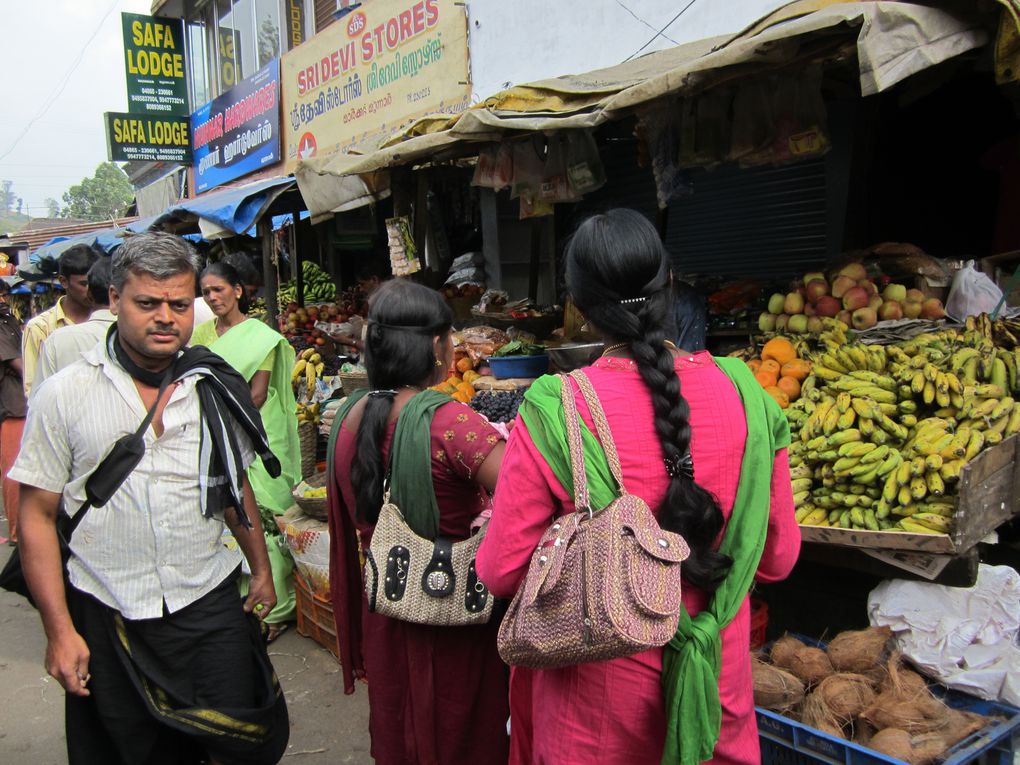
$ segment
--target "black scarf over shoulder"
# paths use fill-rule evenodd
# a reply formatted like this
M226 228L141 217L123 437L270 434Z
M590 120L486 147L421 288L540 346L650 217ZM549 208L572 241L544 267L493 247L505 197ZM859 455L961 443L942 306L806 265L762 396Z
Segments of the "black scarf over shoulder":
M198 479L201 489L201 511L206 518L220 515L228 507L235 507L241 523L251 529L252 524L245 510L243 485L244 464L235 426L245 433L270 476L275 478L281 474L281 465L270 449L267 436L258 410L254 404L248 384L225 360L205 347L197 346L184 349L166 372L158 373L143 369L132 360L122 346L114 323L107 336L108 354L135 379L151 387L160 388L169 372L169 382L177 382L194 375L202 376L195 386L199 396L201 416L201 430ZM138 459L117 461L102 468L110 471L118 486L137 465Z

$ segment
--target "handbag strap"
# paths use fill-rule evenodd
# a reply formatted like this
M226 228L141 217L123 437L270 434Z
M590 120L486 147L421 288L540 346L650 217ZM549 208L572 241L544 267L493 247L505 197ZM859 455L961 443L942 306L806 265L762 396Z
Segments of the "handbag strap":
M621 495L626 494L620 461L605 412L590 380L582 370L575 370L569 375L577 382L596 427L611 472L618 485Z
M163 395L170 383L173 376L173 364L166 371L159 387L156 399L132 437L138 439L144 438L144 433L151 424ZM69 544L72 535L92 506L91 501L86 499L80 507L77 513L71 518L67 528L66 540ZM106 457L94 468L93 473L103 469Z
M591 505L584 460L583 444L578 414L569 375L561 375L561 401L564 412L573 483L575 508L587 512L590 516L593 512Z

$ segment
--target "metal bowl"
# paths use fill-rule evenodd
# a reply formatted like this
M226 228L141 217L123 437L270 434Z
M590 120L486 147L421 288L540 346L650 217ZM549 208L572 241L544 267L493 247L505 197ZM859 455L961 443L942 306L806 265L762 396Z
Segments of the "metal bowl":
M604 342L592 342L588 343L570 343L558 346L547 346L547 352L553 364L559 371L568 372L589 365L602 354L605 346Z

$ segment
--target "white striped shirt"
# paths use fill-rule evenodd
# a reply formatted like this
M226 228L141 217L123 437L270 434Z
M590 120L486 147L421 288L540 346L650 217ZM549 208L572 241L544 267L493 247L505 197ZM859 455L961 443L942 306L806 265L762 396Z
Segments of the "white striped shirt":
M221 541L223 519L207 519L201 514L199 481L200 411L196 376L187 377L174 390L162 415L164 432L158 439L150 426L145 435L146 450L142 460L104 507L92 507L73 535L69 573L72 584L130 619L158 618L163 614L163 604L172 613L199 599L223 581L241 563L240 551L227 549ZM147 413L131 376L109 357L104 343L82 354L82 359L45 380L33 394L20 452L8 478L62 495L65 511L74 516L85 499L84 486L89 475L119 437L135 432ZM249 437L235 426L245 467L256 458Z

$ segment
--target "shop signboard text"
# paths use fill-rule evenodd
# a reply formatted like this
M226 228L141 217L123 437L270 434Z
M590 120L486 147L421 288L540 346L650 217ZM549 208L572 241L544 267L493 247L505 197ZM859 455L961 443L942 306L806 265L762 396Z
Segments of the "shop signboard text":
M188 115L188 99L185 58L183 23L180 19L165 19L122 12L124 51L129 111L136 114L173 115Z
M463 3L452 0L373 0L282 57L281 72L284 105L284 158L289 173L300 159L341 152L377 136L388 134L426 114L456 114L467 108L470 96L466 19Z
M274 59L251 77L244 80L195 112L191 117L195 190L200 193L278 162L280 158L280 105L279 59Z
M191 159L191 137L188 117L106 112L105 117L106 121L109 159L113 161L134 161L188 163Z

